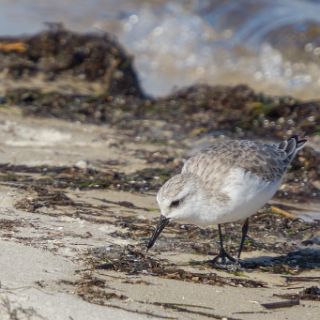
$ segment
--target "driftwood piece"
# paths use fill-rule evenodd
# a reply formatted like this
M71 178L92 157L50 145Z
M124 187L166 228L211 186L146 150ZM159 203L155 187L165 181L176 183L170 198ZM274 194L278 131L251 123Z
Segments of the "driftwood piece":
M299 299L292 299L290 300L286 300L274 302L268 303L262 303L261 305L267 309L274 309L279 308L290 307L301 304Z

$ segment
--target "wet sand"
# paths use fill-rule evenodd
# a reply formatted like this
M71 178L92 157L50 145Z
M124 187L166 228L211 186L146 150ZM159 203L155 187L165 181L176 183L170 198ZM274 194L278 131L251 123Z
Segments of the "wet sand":
M300 304L292 307L268 310L260 305L264 303L285 300L277 295L297 293L313 285L318 285L320 277L319 264L317 269L288 267L286 272L260 268L243 270L234 274L216 270L205 264L189 262L209 260L210 255L201 252L211 244L209 251L217 252L217 241L196 236L183 246L179 245L179 238L191 233L175 225L164 233L153 251L146 254L143 245L158 215L153 191L145 192L120 191L113 187L105 189L98 188L65 187L54 183L41 185L47 190L41 192L34 182L41 181L41 173L17 173L15 178L2 175L0 188L1 198L1 274L0 309L2 319L13 319L10 315L16 312L19 319L140 319L149 318L198 319L270 319L276 317L280 319L317 319L320 309L319 301L300 300ZM21 165L32 167L54 167L73 166L87 170L91 168L103 171L119 171L129 174L143 168L158 166L136 156L137 150L154 153L168 152L166 146L142 142L131 143L131 139L126 133L107 126L101 126L69 123L61 120L23 118L17 108L8 110L1 110L1 163L9 163L17 168ZM131 257L140 252L135 261L150 259L165 267L161 271L153 273L149 266L137 271L124 272L116 268L118 255L125 251L129 244L132 251ZM272 234L271 239L255 239L267 243L274 250L248 248L243 257L279 256L274 245L286 242L298 248L303 240L311 235L307 230L297 239L284 239L283 235ZM286 281L285 275L305 277L305 281ZM69 173L61 172L50 177L54 180ZM198 250L189 246L191 242L200 244ZM57 192L61 192L66 197L57 197ZM200 274L207 275L203 282ZM186 271L182 278L180 269ZM265 227L263 218L260 227ZM316 277L312 282L308 277ZM314 250L320 250L313 244Z
M2 39L0 83L0 240L1 244L0 307L1 319L142 319L146 318L183 319L317 319L320 309L318 292L320 275L319 221L314 221L320 211L320 173L318 164L320 140L317 129L320 101L303 102L287 97L270 97L255 92L247 86L225 87L193 86L161 99L150 99L142 93L130 59L119 45L104 35L79 35L58 29L25 38ZM146 253L145 246L159 215L154 195L164 181L180 169L186 157L215 140L228 137L277 141L294 133L308 137L308 144L293 163L273 201L250 219L250 230L243 256L246 262L246 268L226 271L214 269L208 262L218 251L216 226L201 229L194 226L171 223L163 233L152 250ZM240 237L241 223L225 225L226 245L233 255L236 251ZM261 304L288 300L293 306L266 310Z

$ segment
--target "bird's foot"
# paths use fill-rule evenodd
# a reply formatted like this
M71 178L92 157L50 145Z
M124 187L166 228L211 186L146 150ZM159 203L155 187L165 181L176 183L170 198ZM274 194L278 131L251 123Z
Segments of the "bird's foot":
M231 271L235 271L241 267L241 262L240 260L233 257L226 252L224 248L222 248L219 253L214 259L210 261L210 264L217 268L226 270Z

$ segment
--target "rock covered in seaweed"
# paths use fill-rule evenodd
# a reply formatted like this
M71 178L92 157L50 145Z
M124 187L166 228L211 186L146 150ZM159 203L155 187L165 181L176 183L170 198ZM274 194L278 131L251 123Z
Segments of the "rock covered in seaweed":
M132 95L142 97L143 95L132 63L132 59L117 42L106 33L100 34L80 34L68 31L59 27L30 36L15 38L1 38L0 43L5 44L4 49L0 51L0 73L5 71L6 75L14 79L27 78L35 75L42 74L47 81L52 81L67 75L83 80L90 81L102 81L105 85L106 91L110 96L119 95Z

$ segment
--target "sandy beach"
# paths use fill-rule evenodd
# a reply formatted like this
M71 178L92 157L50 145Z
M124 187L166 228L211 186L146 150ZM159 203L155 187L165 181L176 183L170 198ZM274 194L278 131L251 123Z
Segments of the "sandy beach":
M132 58L108 35L76 34L56 27L29 37L0 39L0 188L0 320L48 319L53 320L121 319L250 319L254 320L283 319L318 319L320 310L319 297L320 264L319 229L320 224L319 117L320 101L301 101L291 97L272 97L254 91L246 85L228 86L195 85L157 99L147 97L141 89L132 64ZM217 139L246 138L275 143L293 134L308 138L308 144L294 161L275 197L250 220L250 232L242 255L247 267L228 271L215 269L208 261L219 252L217 225L204 228L170 222L152 250L146 253L146 243L159 216L155 195L163 182L180 170L185 158ZM241 222L226 224L225 229L227 249L234 255L240 242Z
M217 251L216 239L193 238L182 247L174 232L191 233L176 226L164 233L155 249L147 254L143 251L143 241L153 226L158 213L153 192L142 193L114 190L67 188L48 184L45 192L33 187L31 181L39 181L45 176L40 172L22 172L23 166L30 168L74 166L86 170L93 168L104 171L117 170L128 174L151 166L133 155L138 151L158 153L164 152L167 147L137 142L131 143L125 133L106 126L74 124L59 120L24 118L16 108L14 111L1 110L1 163L8 163L16 168L17 179L2 178L0 190L1 194L1 302L0 307L2 319L140 319L148 318L189 319L317 319L320 308L319 301L300 300L299 305L271 310L266 309L260 304L286 300L277 295L294 294L319 283L320 269L309 269L297 272L289 267L287 272L253 269L230 274L200 263L210 257L190 247L190 242L204 246L212 242L213 251ZM171 269L181 269L193 276L179 279L179 271L165 271L153 275L147 267L135 272L124 272L96 266L118 259L116 255L129 245L152 259L172 264ZM263 249L245 252L244 258L276 256L280 254ZM270 244L288 241L284 237L271 235L271 239L257 239ZM305 277L304 281L285 280L292 273L292 277ZM301 240L288 240L297 247L301 246ZM199 281L199 273L213 280ZM306 230L301 239L311 235ZM59 173L60 177L69 173ZM199 265L190 263L199 261Z

